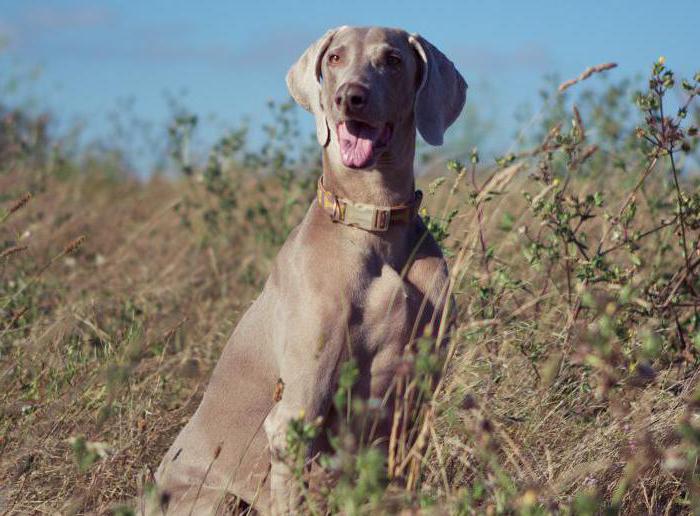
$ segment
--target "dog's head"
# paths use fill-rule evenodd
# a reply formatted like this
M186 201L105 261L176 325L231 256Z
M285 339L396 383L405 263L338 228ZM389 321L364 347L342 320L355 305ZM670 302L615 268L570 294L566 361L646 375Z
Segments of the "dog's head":
M457 118L465 103L467 84L450 60L436 48L420 36L396 29L340 27L329 31L306 50L288 72L287 85L294 100L315 115L318 141L323 146L329 146L329 154L348 168L360 169L372 167L384 155L406 151L400 141L414 137L416 127L426 142L432 145L442 145L444 132Z

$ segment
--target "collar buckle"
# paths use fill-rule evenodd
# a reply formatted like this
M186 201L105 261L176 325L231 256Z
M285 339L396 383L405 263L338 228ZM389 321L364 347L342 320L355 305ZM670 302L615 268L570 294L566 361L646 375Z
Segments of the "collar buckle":
M385 232L389 230L392 224L410 224L417 215L422 198L422 193L416 190L413 202L403 205L390 207L362 204L338 197L324 188L321 176L318 181L317 196L318 205L328 214L332 221L374 232Z
M391 208L375 208L374 223L374 231L378 231L385 232L389 229L391 222Z

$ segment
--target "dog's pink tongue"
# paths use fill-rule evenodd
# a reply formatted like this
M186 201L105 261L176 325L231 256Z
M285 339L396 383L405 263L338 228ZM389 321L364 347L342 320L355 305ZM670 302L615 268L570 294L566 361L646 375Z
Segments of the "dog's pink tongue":
M349 122L338 125L338 132L342 162L346 166L357 168L361 168L367 165L372 159L374 143L377 137L378 129L372 127L366 124Z

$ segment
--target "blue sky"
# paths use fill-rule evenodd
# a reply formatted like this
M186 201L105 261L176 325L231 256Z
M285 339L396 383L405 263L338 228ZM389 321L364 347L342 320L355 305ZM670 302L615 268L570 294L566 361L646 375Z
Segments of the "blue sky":
M619 68L610 72L610 79L647 73L651 62L662 54L678 73L688 76L700 68L698 22L700 14L699 0L660 2L643 0L594 2L538 1L455 1L447 2L336 0L293 2L269 1L205 1L145 0L141 2L108 0L98 2L70 1L0 0L0 33L8 43L0 58L0 76L37 66L42 70L41 78L20 91L20 95L32 95L64 120L82 119L93 134L105 133L109 126L108 114L120 109L117 99L134 98L132 109L141 118L162 124L168 111L163 92L184 95L184 102L197 113L215 116L218 122L208 122L211 135L222 125L234 125L246 116L254 122L265 114L267 99L284 100L287 95L283 76L299 54L328 28L344 24L397 26L421 34L451 57L470 84L468 102L477 106L481 117L494 120L502 134L510 138L515 130L512 113L523 103L534 103L544 75L556 72L562 79L572 78L591 65L609 61L619 62Z

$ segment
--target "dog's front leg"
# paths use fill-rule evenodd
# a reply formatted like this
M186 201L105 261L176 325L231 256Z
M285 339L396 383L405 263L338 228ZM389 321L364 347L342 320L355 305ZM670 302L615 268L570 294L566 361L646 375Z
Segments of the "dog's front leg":
M271 458L270 487L271 491L272 513L278 515L298 512L302 500L304 487L303 480L295 474L294 468L299 466L288 447L288 431L290 421L301 418L305 422L311 422L326 415L332 398L334 381L333 377L342 347L339 342L330 344L334 339L328 339L320 352L317 348L319 340L306 338L303 345L296 345L290 342L285 346L285 351L280 362L281 398L271 411L263 425L269 442ZM309 458L309 449L303 459L305 463Z
M303 479L296 477L294 470L294 458L288 453L287 444L288 423L294 418L300 417L301 409L294 409L291 404L278 404L265 421L265 431L269 440L271 459L270 481L272 509L272 515L282 515L295 513L302 502L303 492Z

